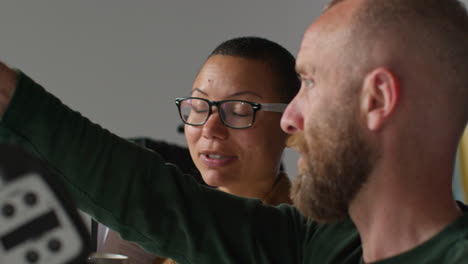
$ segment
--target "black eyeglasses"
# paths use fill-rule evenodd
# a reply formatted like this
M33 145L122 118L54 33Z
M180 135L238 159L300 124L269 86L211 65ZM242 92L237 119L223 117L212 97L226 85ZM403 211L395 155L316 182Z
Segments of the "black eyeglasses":
M283 113L288 104L278 103L273 103L263 104L241 100L234 100L212 101L203 98L191 97L187 98L177 98L175 102L178 108L181 119L186 124L194 126L200 126L205 124L212 112L212 106L216 106L218 110L220 118L223 124L231 128L238 129L248 128L252 126L255 119L256 112L261 110L264 111L276 112Z

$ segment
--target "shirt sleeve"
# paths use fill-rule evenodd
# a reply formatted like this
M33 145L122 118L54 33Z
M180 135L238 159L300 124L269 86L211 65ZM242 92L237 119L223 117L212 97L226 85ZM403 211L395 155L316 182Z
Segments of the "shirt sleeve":
M129 140L135 143L140 146L144 147L157 152L166 162L174 164L185 174L189 175L195 178L198 183L202 184L207 185L202 178L200 173L196 167L192 159L188 148L160 140L155 140L151 138L143 137L137 138L130 138Z
M20 72L15 93L0 126L0 143L4 143L14 137L18 138L17 142L50 164L66 186L80 208L102 223L119 232L124 239L136 242L149 251L159 256L169 257L180 263L301 263L305 231L307 221L292 207L284 205L278 207L264 206L259 200L237 197L197 184L192 177L187 177L175 166L164 162L160 155L122 139L69 108L24 74Z

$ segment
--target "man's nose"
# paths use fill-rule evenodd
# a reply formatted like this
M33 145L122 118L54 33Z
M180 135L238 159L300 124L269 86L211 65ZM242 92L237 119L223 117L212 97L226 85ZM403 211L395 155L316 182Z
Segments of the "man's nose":
M290 103L283 114L281 120L281 127L283 131L289 134L291 134L295 133L304 129L304 121L303 116L300 110L297 98L297 95Z

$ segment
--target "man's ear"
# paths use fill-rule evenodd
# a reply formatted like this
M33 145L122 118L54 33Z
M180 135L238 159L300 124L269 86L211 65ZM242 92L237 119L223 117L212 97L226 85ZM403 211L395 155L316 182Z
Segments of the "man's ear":
M360 104L361 112L365 118L368 129L372 131L377 131L381 129L387 120L396 108L396 106L400 98L400 85L394 73L392 73L389 69L382 67L375 69L365 77L362 92Z

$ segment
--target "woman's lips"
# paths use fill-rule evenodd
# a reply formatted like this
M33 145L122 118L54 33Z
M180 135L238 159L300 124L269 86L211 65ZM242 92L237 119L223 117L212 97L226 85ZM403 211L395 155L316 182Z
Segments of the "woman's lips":
M227 165L235 161L237 157L233 156L229 156L220 154L212 153L203 153L201 154L200 155L201 159L206 166L209 167L222 167Z

